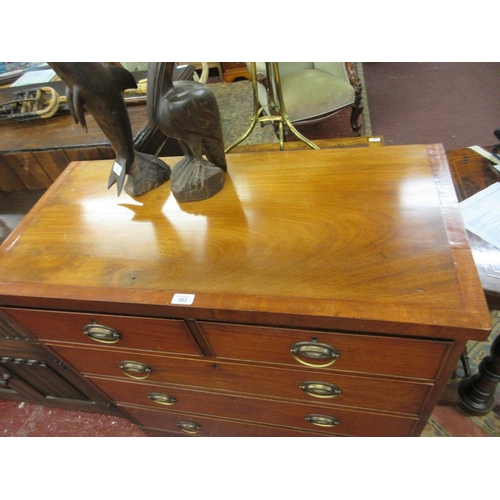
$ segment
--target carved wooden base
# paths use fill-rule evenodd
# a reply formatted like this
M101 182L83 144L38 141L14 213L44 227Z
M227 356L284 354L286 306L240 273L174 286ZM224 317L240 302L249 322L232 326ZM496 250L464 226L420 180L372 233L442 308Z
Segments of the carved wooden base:
M491 346L490 355L483 359L478 368L478 373L470 377L463 379L458 388L458 390L461 400L459 407L465 412L469 414L478 416L485 415L495 407L495 395L496 387L500 382L500 336L497 337Z
M178 202L200 201L212 197L223 188L225 181L225 172L220 168L205 160L200 161L195 159L185 158L173 168L171 179L171 190Z
M131 196L139 196L161 185L170 179L171 173L170 167L160 159L154 156L145 153L137 152L136 154L138 159L137 163L128 178L124 188L127 193Z

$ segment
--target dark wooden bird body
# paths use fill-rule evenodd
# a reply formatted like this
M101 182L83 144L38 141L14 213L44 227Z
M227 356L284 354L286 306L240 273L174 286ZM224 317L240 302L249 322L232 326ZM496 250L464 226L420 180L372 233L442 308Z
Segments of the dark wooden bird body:
M192 81L172 81L174 63L150 63L148 70L148 111L150 128L158 128L167 136L178 140L185 157L174 167L171 177L171 190L178 201L199 201L209 198L221 190L225 182L225 173L227 169L219 110L216 98L208 87L200 83Z
M125 176L131 172L137 160L134 149L132 131L122 92L128 89L137 87L134 77L124 68L106 65L98 62L75 63L71 62L51 62L50 65L67 86L67 100L70 111L76 123L80 123L85 130L87 130L84 108L88 109L110 142L117 156L116 161L121 168L119 176L112 169L108 187L118 181L118 192L120 193L125 181Z
M179 140L186 156L192 155L196 160L201 160L203 155L212 163L225 171L227 169L218 107L217 102L212 92L203 85L192 81L173 82L173 87L164 96L165 107L159 107L159 117L164 133Z
M51 66L66 85L66 91L68 106L76 123L80 123L86 131L85 110L89 111L109 141L116 154L116 160L111 170L108 182L108 188L116 183L119 196L124 186L127 193L133 196L138 196L166 182L170 177L170 167L158 158L135 150L131 126L123 95L124 90L138 87L134 77L124 68L97 62L49 62ZM128 175L128 180L126 185L125 180Z
M201 161L204 154L211 163L225 171L227 170L219 109L215 96L205 85L192 81L172 81L173 63L150 63L148 74L148 101L155 104L148 108L150 113L149 120L166 135L179 140L186 158Z

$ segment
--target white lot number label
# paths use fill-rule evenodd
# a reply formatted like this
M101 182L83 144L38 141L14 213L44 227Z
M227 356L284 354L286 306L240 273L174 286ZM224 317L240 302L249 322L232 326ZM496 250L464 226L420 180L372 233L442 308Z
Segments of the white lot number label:
M119 163L115 162L114 162L112 170L116 175L120 176L121 173L123 168Z
M174 304L185 305L189 305L193 304L195 298L195 294L183 294L175 293L173 297L171 303Z

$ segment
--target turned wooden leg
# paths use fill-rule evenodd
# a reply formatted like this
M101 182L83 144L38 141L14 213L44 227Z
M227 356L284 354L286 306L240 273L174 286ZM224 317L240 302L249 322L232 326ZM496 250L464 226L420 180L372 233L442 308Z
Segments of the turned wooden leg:
M497 384L500 382L500 335L498 335L491 346L490 355L483 359L478 368L478 373L470 377L464 378L460 384L458 390L461 400L459 407L468 414L479 416L486 414L494 408L495 404L495 392Z
M362 99L361 95L358 95L352 107L351 119L350 120L352 129L356 136L361 136L359 131L362 125L358 121L359 118L363 110L363 106L361 103L361 99Z
M363 110L363 106L361 103L363 86L359 77L357 73L356 67L351 63L345 63L347 72L350 82L353 87L355 91L355 100L352 106L352 111L350 120L352 129L356 137L361 135L359 131L362 125L358 121L359 118Z

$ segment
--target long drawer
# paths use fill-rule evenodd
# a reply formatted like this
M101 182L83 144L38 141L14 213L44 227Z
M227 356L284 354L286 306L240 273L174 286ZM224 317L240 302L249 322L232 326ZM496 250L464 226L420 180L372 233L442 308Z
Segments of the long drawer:
M314 434L296 430L236 422L230 422L213 419L202 418L204 422L208 422L208 427L204 424L203 431L198 435L201 437L215 436L216 437L326 437L322 434ZM159 429L141 426L142 431L147 435L151 437L177 437L186 436L186 433L177 428L176 430ZM218 426L222 427L221 432L217 433L216 430ZM135 409L140 411L143 409Z
M335 394L330 398L322 398L322 401L332 404L397 412L417 415L427 395L432 388L432 384L383 378L365 377L335 373L321 370L281 368L205 360L196 360L104 349L90 349L51 344L53 349L80 372L87 375L98 375L145 380L149 382L165 383L239 393L267 396L275 398L300 400L309 402L319 400L316 396L311 394L311 386L304 383L311 382L334 386L340 390L340 394ZM309 391L300 388L305 386Z
M204 322L199 323L217 358L231 360L249 360L290 365L306 365L327 366L331 370L389 375L433 380L437 377L440 367L453 344L449 341L438 341L336 332L324 332Z
M120 408L127 413L143 427L145 432L151 436L185 436L214 437L325 437L325 433L316 433L287 428L275 427L245 422L229 421L221 419L185 414L168 413L142 407L121 405Z
M105 344L109 347L155 351L161 351L176 354L184 354L194 356L202 356L200 349L182 320L177 320L133 317L93 314L60 312L20 309L4 309L8 314L39 339L45 341L59 341L79 343L89 345Z
M119 404L130 404L160 408L169 412L196 414L244 421L300 429L311 432L321 432L346 435L392 436L399 435L408 435L416 422L415 418L355 411L312 404L299 404L268 400L236 395L227 395L141 383L127 382L91 377L93 382ZM149 421L141 422L144 426L151 426Z

